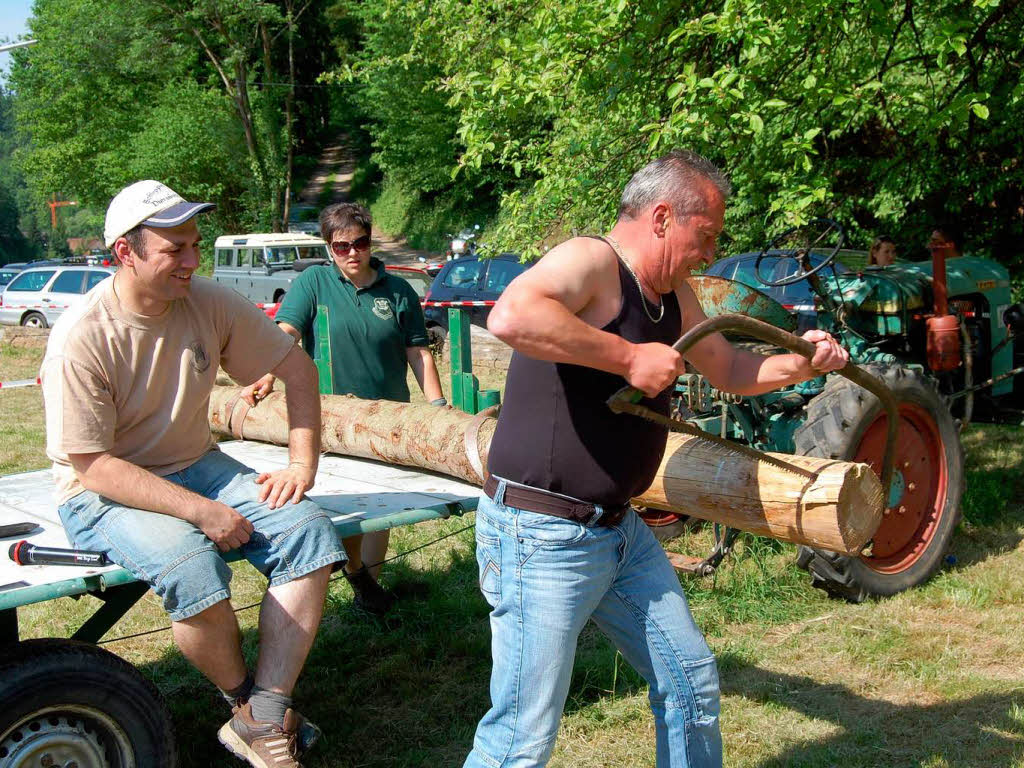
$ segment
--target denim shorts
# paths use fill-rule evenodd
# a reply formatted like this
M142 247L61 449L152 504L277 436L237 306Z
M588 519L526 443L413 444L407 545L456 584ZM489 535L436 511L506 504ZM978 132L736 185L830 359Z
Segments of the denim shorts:
M232 573L215 544L195 525L170 515L127 507L90 491L83 491L60 506L58 511L69 539L77 548L100 551L154 589L172 620L184 620L229 597L229 584ZM308 499L274 509L259 500L258 474L215 448L181 471L165 476L166 480L233 508L253 523L254 530L248 542L238 551L274 585L290 581L345 558L332 522L324 510Z

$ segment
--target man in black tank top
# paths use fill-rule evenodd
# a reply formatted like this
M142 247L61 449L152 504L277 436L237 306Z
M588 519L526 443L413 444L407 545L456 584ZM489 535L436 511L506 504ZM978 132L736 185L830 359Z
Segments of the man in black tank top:
M588 619L593 619L649 683L659 768L703 768L722 765L718 677L714 657L692 618L677 577L658 542L627 504L650 485L664 452L667 430L631 415L613 415L605 403L625 382L645 392L647 406L667 415L671 389L685 362L669 344L706 317L686 281L691 269L713 260L716 239L722 228L729 183L707 159L678 150L637 171L624 190L617 223L606 238L575 238L558 246L508 287L490 315L488 328L515 349L507 378L505 400L489 453L489 478L477 512L476 535L481 590L492 607L492 705L481 721L464 768L545 766L551 753L568 690L577 638ZM760 356L733 348L720 334L704 338L686 357L717 389L742 394L764 393L843 367L849 356L829 335L815 330L803 336L818 347L811 363L798 355Z

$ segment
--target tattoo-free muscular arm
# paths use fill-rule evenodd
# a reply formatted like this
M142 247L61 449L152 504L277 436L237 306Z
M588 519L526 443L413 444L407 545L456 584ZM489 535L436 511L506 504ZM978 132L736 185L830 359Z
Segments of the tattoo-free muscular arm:
M252 384L243 388L240 397L251 406L255 407L256 403L268 396L274 390L275 377L273 373L268 373ZM300 331L289 324L284 322L278 323L279 328L289 334L297 341L301 341L301 335Z
M682 368L681 357L664 344L633 344L596 326L598 317L608 323L617 313L621 296L616 258L610 248L598 241L579 238L561 244L543 257L540 262L512 281L502 294L488 319L488 329L515 349L533 358L553 362L565 362L598 369L623 376L631 384L652 395L667 387ZM594 326L584 318L596 319Z
M310 357L295 345L282 361L273 369L272 374L284 381L286 386L285 393L289 427L289 465L286 469L261 474L256 482L261 485L260 500L268 502L271 508L280 507L288 501L298 502L306 491L313 486L320 454L321 418L317 371Z
M236 548L247 542L253 529L251 523L230 507L206 498L175 484L136 465L105 452L83 454L70 454L69 459L79 481L87 489L125 506L161 513L187 521L198 527L223 551Z
M695 344L686 354L686 358L706 377L711 385L718 389L742 395L754 395L764 393L816 377L828 371L840 368L848 361L848 354L828 334L813 329L804 334L803 338L816 344L817 350L813 361L809 361L801 355L793 353L765 356L734 347L719 333L711 334ZM677 292L683 316L684 333L707 318L690 287L684 282Z

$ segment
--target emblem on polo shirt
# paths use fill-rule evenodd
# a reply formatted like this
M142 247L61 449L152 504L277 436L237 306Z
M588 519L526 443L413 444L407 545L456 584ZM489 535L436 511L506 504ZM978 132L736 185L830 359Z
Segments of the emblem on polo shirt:
M394 316L391 305L388 299L384 298L375 298L372 310L375 315L382 319L386 320Z
M191 363L192 367L197 373L201 374L206 372L210 366L210 360L201 341L198 340L191 343L188 348L192 355Z

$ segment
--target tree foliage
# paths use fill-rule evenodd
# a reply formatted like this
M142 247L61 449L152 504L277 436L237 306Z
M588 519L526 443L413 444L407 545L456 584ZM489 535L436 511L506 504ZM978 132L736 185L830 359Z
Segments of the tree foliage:
M322 24L324 0L37 0L29 28L39 44L16 52L11 75L18 129L30 140L21 161L27 178L40 201L55 193L74 197L84 204L103 208L118 188L145 175L169 181L180 193L219 202L217 217L226 229L280 227L287 213L295 148L308 148L326 122L326 101L318 93L298 102L294 97L297 82L311 84L333 61ZM309 46L294 46L303 22Z
M1024 171L1017 157L1024 134L1022 0L718 0L584 0L569 4L540 1L511 4L485 0L368 0L361 5L366 39L352 75L366 85L378 162L385 171L434 192L443 186L486 191L501 198L501 215L493 236L506 245L537 252L543 242L576 231L596 231L613 223L620 189L634 170L672 147L684 146L705 154L729 172L736 190L726 222L733 250L759 246L770 231L817 214L840 219L860 246L881 231L895 236L907 252L918 248L937 219L956 218L967 229L970 249L1011 261L1018 258L1024 226Z

